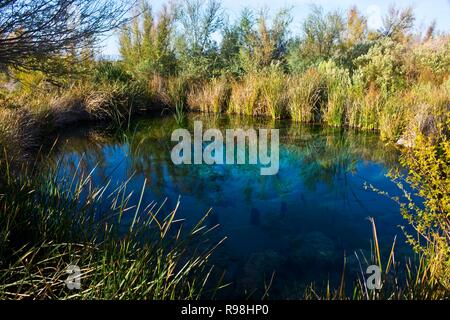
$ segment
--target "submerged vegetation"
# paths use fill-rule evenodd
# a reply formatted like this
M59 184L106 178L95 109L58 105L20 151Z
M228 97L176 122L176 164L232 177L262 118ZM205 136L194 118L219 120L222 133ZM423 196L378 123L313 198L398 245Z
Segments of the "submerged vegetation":
M147 2L139 2L132 19L123 19L123 8L109 7L108 17L96 17L98 29L84 29L74 34L67 34L60 46L49 48L42 54L30 43L14 43L12 35L21 28L0 34L0 84L0 145L2 149L0 187L0 297L5 298L144 298L164 299L204 297L209 271L206 266L211 247L197 251L187 248L188 238L207 231L198 225L187 236L167 231L173 229L175 209L164 219L157 218L158 206L143 204L127 207L126 184L117 189L115 194L105 195L107 188L91 189L89 174L72 186L73 177L61 180L52 172L37 172L32 163L19 161L32 159L42 145L52 146L48 137L56 131L87 121L102 121L116 127L123 127L134 115L163 110L173 113L177 123L181 126L188 111L248 115L378 131L382 140L403 145L401 161L409 173L392 172L392 177L404 192L404 197L398 200L403 215L416 232L407 237L420 259L406 266L407 279L405 287L387 277L385 286L392 291L370 296L360 280L353 299L417 298L436 299L449 298L450 284L449 218L450 162L449 132L450 88L450 35L437 32L433 24L422 34L413 32L415 16L411 8L399 9L392 7L385 16L381 30L369 30L366 18L354 7L345 12L326 12L315 6L303 23L301 35L291 35L289 31L292 20L289 10L283 9L272 17L265 11L244 10L236 21L227 21L225 12L218 1L185 0L163 8L156 16ZM120 21L120 60L114 61L96 58L94 35L118 26ZM117 220L126 211L138 214L140 210L151 213L147 223L141 222L138 229L150 230L154 238L142 245L141 232L132 229L124 239L116 234ZM64 290L64 264L79 264L91 285L73 295ZM29 48L19 59L12 59L5 49ZM334 293L330 290L324 295L328 298L346 298L343 288ZM318 290L311 290L306 297L319 298ZM384 270L394 269L394 263L391 256ZM109 27L102 19L119 18ZM112 205L106 209L101 204L107 199ZM382 263L375 255L376 265Z

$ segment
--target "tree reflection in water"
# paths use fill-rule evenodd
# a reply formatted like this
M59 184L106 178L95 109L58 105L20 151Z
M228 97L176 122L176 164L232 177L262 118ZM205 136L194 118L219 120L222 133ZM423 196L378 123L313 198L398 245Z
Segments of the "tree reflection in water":
M393 193L397 188L384 175L389 169L398 167L396 149L383 144L376 134L334 128L300 124L288 121L277 121L236 116L221 116L192 114L185 123L187 129L192 133L194 120L202 120L204 129L253 128L280 128L280 170L276 176L260 176L260 165L186 165L176 166L171 162L170 153L175 143L171 141L171 132L179 127L172 116L137 120L124 132L108 132L103 129L91 128L68 134L60 140L55 157L55 163L59 161L61 177L74 172L79 164L82 171L89 172L96 166L93 176L94 185L110 180L112 187L133 176L128 185L129 190L140 190L145 177L148 182L145 198L149 201L168 198L166 207L170 208L181 194L182 207L180 211L181 217L195 221L209 209L214 208L208 222L211 226L219 223L218 236L228 235L228 240L216 254L215 263L228 270L228 279L235 284L228 289L243 293L262 289L276 268L277 274L272 290L272 296L295 298L310 281L339 281L344 250L350 257L353 250L369 248L370 227L365 217L374 216L377 220L381 247L384 242L388 249L394 235L401 234L396 226L402 222L396 206L388 200L363 188L364 182L368 182ZM357 269L349 257L348 270Z

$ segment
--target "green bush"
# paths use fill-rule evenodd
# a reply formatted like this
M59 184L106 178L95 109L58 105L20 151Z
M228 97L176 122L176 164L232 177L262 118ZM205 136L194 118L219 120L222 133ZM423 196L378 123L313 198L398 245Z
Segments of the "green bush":
M442 293L447 294L450 290L450 224L449 220L450 210L450 143L447 136L443 136L438 143L418 133L414 148L404 150L400 161L407 169L407 176L395 171L390 174L403 192L403 196L395 199L400 203L403 216L413 228L412 233L407 233L408 241L418 253L424 256L426 260L425 271L429 274L427 284L436 288L434 294ZM448 131L449 122L446 125ZM407 189L404 184L409 185Z
M112 82L117 82L126 83L131 82L133 78L130 74L126 72L122 64L117 62L103 61L97 64L94 70L93 77L93 81L97 83Z
M389 38L383 38L377 41L369 50L367 54L361 56L356 59L356 64L358 68L358 73L366 85L366 88L373 84L383 93L390 93L396 90L404 88L405 84L405 68L404 64L406 48Z

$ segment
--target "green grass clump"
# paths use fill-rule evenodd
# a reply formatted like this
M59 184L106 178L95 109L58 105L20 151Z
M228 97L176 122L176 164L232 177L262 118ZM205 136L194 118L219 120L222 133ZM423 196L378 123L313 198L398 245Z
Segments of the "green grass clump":
M319 64L319 72L322 73L325 79L327 88L327 104L323 111L323 121L332 126L342 126L346 124L346 113L349 101L348 98L348 89L350 85L350 78L347 70L339 67L331 61Z
M286 77L282 71L278 66L274 65L269 68L263 75L261 88L262 94L263 103L265 106L265 114L269 116L273 119L279 119L286 116L287 92Z
M395 141L399 139L405 128L406 121L405 120L408 110L406 99L404 97L402 92L398 93L389 97L383 106L380 113L379 119L380 139L388 141Z
M316 122L320 121L323 104L326 97L326 86L320 73L315 69L311 68L303 74L291 77L288 82L289 100L288 104L290 117L295 121L302 122Z
M353 75L353 82L349 89L349 94L350 104L346 116L348 125L355 128L359 128L363 130L379 130L379 117L380 111L384 104L384 98L377 87L370 84L366 87L367 84L362 81L359 74Z

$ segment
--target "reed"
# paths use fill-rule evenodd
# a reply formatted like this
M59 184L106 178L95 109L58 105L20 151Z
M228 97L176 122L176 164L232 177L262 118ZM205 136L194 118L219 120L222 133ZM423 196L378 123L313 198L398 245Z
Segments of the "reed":
M210 81L202 85L197 88L192 88L188 94L187 103L190 109L207 113L221 113L226 112L229 103L231 92L231 88L228 82L225 78L215 78Z
M251 115L262 115L263 111L261 103L262 91L262 85L260 76L257 74L249 73L240 81L236 81L232 83L232 87L230 100L230 104L228 110L229 114L230 113L253 116Z
M323 76L325 80L327 89L327 101L326 106L323 111L323 121L332 126L344 126L346 123L346 112L349 107L348 92L351 81L349 75L348 70L341 68L331 61L319 64L319 71Z
M307 70L304 74L290 77L288 83L288 87L289 101L288 105L290 117L295 121L302 122L316 122L320 121L321 113L326 96L325 84L320 74L316 69L312 68Z
M425 254L421 253L405 261L397 261L395 252L397 240L395 237L390 248L381 248L378 241L377 228L374 218L368 218L372 229L372 238L370 251L368 256L364 251L353 252L360 267L360 274L346 274L346 267L347 259L344 255L343 264L343 269L340 284L335 288L330 282L323 288L317 288L316 284L311 284L305 291L304 298L308 300L435 300L448 299L448 283L446 288L435 279L436 275L436 270L433 262ZM381 272L380 285L381 289L369 289L367 284L369 280L365 270L370 266L377 266ZM348 277L352 277L353 285L350 289L346 288ZM441 264L444 261L439 260Z
M55 168L38 172L30 165L17 172L12 172L4 155L1 159L0 224L0 255L2 262L0 273L0 298L5 299L154 299L194 299L207 296L212 297L217 286L209 285L211 270L208 266L208 259L219 243L205 244L204 240L210 229L204 226L205 217L192 227L183 228L183 223L175 218L180 203L170 209L164 204L144 203L141 198L135 206L128 203L131 197L126 182L114 188L107 183L97 188L92 187L92 173L84 173L79 166L71 177L58 174L59 163ZM77 265L81 270L81 289L72 291L66 289L67 265ZM123 233L124 221L133 218L128 230ZM144 182L140 194L142 195L146 187ZM99 205L108 201L110 206Z
M286 116L287 112L286 108L288 95L287 94L287 88L286 77L282 71L279 67L275 65L270 67L263 75L261 82L261 90L263 103L265 108L264 113L269 116L273 119L279 119Z

